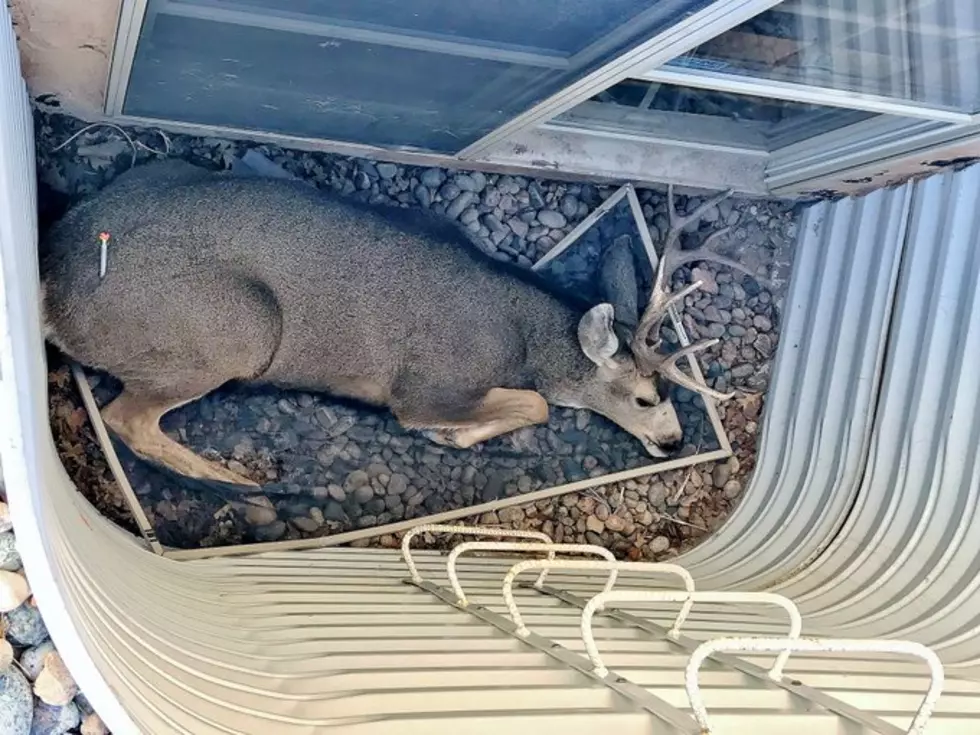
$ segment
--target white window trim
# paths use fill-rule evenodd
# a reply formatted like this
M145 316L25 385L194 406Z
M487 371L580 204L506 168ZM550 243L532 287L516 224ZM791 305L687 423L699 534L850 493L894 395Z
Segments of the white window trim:
M832 107L839 107L881 114L962 124L969 123L974 116L968 113L932 107L913 102L855 92L731 74L698 70L674 70L667 67L644 72L634 77L646 81L720 91Z

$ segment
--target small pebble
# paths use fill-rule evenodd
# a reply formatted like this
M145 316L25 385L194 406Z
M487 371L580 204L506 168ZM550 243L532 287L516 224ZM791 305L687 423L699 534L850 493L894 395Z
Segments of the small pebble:
M474 192L474 193L478 191L477 183L472 176L465 174L460 174L453 179L454 183L461 191Z
M462 211L471 205L477 199L477 195L473 192L469 191L464 191L458 195L446 209L446 216L452 219L458 218Z
M391 163L376 163L376 169L380 178L388 180L393 179L398 173L398 166Z
M287 527L285 522L280 520L271 523L254 527L252 531L257 541L262 542L270 542L280 540L286 533Z
M559 212L552 210L543 210L538 213L538 221L544 226L553 229L560 229L566 225L566 217Z
M329 501L323 509L325 520L344 523L348 520L347 515L342 506L337 501Z
M369 483L370 477L364 470L356 470L348 475L345 481L344 488L345 492L349 493L363 487Z
M427 209L431 206L432 198L431 190L427 187L420 184L415 188L414 193L417 201L422 208Z
M712 481L714 486L718 488L724 488L730 477L731 470L726 462L716 464L712 472Z
M109 731L97 713L92 713L85 716L80 727L80 735L109 735Z
M431 189L438 189L445 180L445 173L440 169L434 167L423 172L421 176L421 180L422 184Z
M409 486L409 479L404 474L396 473L391 475L387 488L388 495L401 495L405 493Z
M730 480L723 486L723 492L726 498L731 499L737 498L742 492L742 484L736 480Z
M291 519L291 523L304 533L314 533L319 529L320 525L313 518L300 516Z
M626 520L620 516L612 513L604 522L605 528L610 531L618 533L624 531L627 526Z
M263 495L252 500L246 507L245 513L247 521L253 525L263 525L272 523L276 521L278 516L275 508L270 500Z
M510 229L517 237L522 238L526 237L529 231L529 225L521 220L516 218L507 219L507 225Z
M8 612L17 608L30 598L31 594L30 586L24 574L12 571L0 570L0 612Z
M5 570L13 572L20 570L22 567L22 563L20 555L17 550L13 532L4 532L0 534L0 570Z

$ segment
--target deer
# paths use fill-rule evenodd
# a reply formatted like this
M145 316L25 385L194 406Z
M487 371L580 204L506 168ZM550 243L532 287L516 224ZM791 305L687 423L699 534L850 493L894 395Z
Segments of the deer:
M710 248L729 228L712 232L698 249L681 249L680 232L732 192L721 193L683 217L675 210L673 186L668 189L669 224L646 307L627 338L610 302L589 304L556 290L528 270L502 263L485 253L455 221L425 210L363 203L290 179L240 177L168 159L135 167L69 209L43 237L40 269L42 321L46 340L79 364L107 372L123 383L122 392L100 411L105 424L136 455L189 478L252 488L258 483L196 454L170 437L159 427L162 416L230 382L260 384L324 393L389 409L401 425L439 444L464 449L519 429L548 422L550 406L586 409L605 417L636 438L652 458L669 457L680 446L683 430L665 387L671 382L719 402L734 396L713 390L685 373L677 362L719 342L705 339L666 355L659 332L671 307L701 286L700 280L672 293L669 278L684 263L709 259L750 274L750 269Z

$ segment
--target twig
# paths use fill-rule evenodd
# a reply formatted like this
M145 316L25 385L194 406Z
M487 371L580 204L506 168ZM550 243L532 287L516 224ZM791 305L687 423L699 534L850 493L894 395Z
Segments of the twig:
M687 485L696 467L692 466L689 470L685 478L675 493L674 493L669 502L670 505L676 505L683 495ZM696 453L700 453L700 446Z
M149 146L134 138L122 127L113 123L105 122L97 122L85 126L53 149L52 154L64 148L81 135L91 129L98 127L108 127L120 133L130 145L132 149L131 167L135 166L138 154L138 147L156 155L169 156L172 145L170 139L163 131L158 129L153 130L164 140L166 150L160 151Z
M696 524L685 521L670 515L661 515L660 518L664 520L668 520L678 524L694 528L703 532L707 533L708 529L705 528Z
M607 504L607 500L602 496L593 488L590 488L585 491L589 495L600 504Z
M670 505L677 505L684 492L689 481L692 475L695 470L696 466L692 466L689 470L684 480L678 489L670 499ZM704 414L702 414L699 429L699 440L695 451L695 455L700 454L703 447L703 443L704 437L703 433L704 425Z

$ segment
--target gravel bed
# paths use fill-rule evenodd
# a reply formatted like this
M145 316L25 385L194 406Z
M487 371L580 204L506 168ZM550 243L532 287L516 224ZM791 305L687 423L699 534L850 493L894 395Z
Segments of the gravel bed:
M0 732L4 735L64 735L69 732L84 735L106 735L108 731L72 678L54 647L31 592L23 570L7 508L5 490L0 476Z
M265 496L246 502L185 486L120 450L135 489L163 544L185 548L319 536L413 518L644 465L652 461L634 438L591 412L554 409L548 425L519 431L468 450L447 449L400 428L390 415L321 395L229 386L165 417L164 428L175 438L206 456L270 485ZM688 298L681 318L691 337L720 337L721 342L703 355L701 363L711 386L745 392L720 408L736 456L724 462L655 475L488 514L481 522L547 530L560 539L600 543L632 559L662 558L696 542L722 522L740 496L753 467L758 425L778 338L779 310L797 218L788 204L732 198L707 212L701 234L727 224L733 228L724 250L771 279L768 287L751 277L703 263L677 271L675 285L701 277L706 287ZM536 180L524 177L417 168L212 138L161 135L154 130L130 130L136 150L114 130L96 127L61 145L84 126L73 118L37 111L36 122L42 227L78 197L102 187L120 172L163 151L202 166L225 169L253 148L293 175L360 200L429 208L461 222L479 246L498 258L529 267L617 188ZM101 455L66 366L53 351L49 353L52 427L66 466L80 488L108 517L132 529L133 525ZM597 295L596 267L605 248L623 233L639 240L626 206L619 206L544 271L547 277L587 294ZM677 387L674 393L684 431L684 454L708 451L718 446L699 397ZM666 203L663 191L639 190L644 216L655 241L666 231ZM88 380L101 404L119 389L112 377L92 373ZM393 537L362 542L395 545ZM698 203L692 198L678 204L681 211Z

